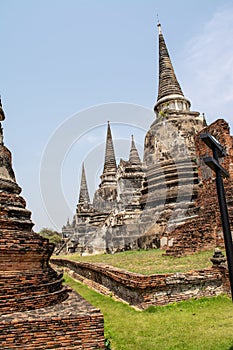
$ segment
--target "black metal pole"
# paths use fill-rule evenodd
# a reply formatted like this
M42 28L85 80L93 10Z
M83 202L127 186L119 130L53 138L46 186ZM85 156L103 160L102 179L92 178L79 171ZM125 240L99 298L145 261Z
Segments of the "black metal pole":
M230 284L231 288L231 292L232 302L233 300L233 249L232 238L229 219L228 210L227 206L225 193L222 176L221 174L221 170L217 168L216 171L216 182L218 198L221 216L225 246L227 261L228 265ZM219 162L219 159L217 150L214 146L213 151L213 155L215 159Z

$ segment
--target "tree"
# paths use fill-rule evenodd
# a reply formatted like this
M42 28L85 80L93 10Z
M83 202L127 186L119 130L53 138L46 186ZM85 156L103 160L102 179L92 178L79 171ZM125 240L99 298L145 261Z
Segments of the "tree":
M54 243L56 245L60 242L62 238L60 233L52 229L48 228L43 228L37 233L41 236L45 238L49 239L50 243Z

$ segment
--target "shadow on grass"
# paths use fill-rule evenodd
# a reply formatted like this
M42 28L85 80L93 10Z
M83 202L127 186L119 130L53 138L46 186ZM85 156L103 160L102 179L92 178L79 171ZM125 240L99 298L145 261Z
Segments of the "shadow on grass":
M233 350L233 345L228 349L229 350Z

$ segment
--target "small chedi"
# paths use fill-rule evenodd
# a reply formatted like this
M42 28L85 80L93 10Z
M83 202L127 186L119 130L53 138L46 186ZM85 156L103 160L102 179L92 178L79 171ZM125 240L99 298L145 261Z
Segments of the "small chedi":
M104 168L99 187L94 194L93 203L90 202L84 166L83 165L79 200L73 220L65 225L62 230L64 239L62 246L56 252L79 252L83 254L101 253L105 252L110 253L131 249L150 248L161 248L166 249L166 253L172 255L180 255L210 248L223 243L221 224L217 200L214 175L204 163L202 159L209 151L198 135L203 132L210 132L225 148L228 154L223 160L223 165L231 175L225 182L227 198L231 222L233 221L233 184L232 180L233 158L233 139L226 121L220 119L208 126L204 114L190 110L191 103L184 95L175 73L173 67L159 23L159 73L158 96L154 109L156 117L145 137L143 161L140 160L133 137L128 161L121 160L117 167L110 125L108 122Z
M61 348L70 349L103 349L103 317L98 310L93 308L75 293L62 284L63 277L62 273L57 273L49 264L49 259L54 249L54 245L50 244L48 240L41 237L32 230L31 212L27 210L25 201L20 195L21 189L16 182L11 160L11 152L4 146L2 126L0 122L0 256L0 349L11 349ZM5 118L2 105L0 100L0 121L2 122Z

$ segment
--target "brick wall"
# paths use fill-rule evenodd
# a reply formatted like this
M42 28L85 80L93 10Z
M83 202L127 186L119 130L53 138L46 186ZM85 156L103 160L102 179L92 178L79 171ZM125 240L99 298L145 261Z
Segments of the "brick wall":
M195 200L196 212L197 216L191 220L189 220L184 224L177 227L173 232L169 233L169 239L174 241L172 247L165 247L167 255L179 256L184 254L207 249L217 246L224 246L220 214L216 189L215 174L203 163L203 157L212 155L211 151L200 138L200 132L195 138L197 157L196 161L197 163L198 177L199 181L197 199ZM223 166L230 174L230 178L224 180L224 185L226 194L231 226L233 225L233 139L231 135L228 123L221 118L202 130L201 133L209 133L212 135L223 145L227 152L227 156L221 160Z
M133 273L104 264L96 264L77 262L66 259L51 259L54 264L65 267L74 272L73 277L88 284L90 286L102 293L107 294L112 294L132 305L140 309L144 309L151 305L165 305L169 303L185 300L193 297L198 298L205 296L213 296L229 292L229 285L225 268L210 268L197 271L193 271L186 273L158 274L149 276Z

